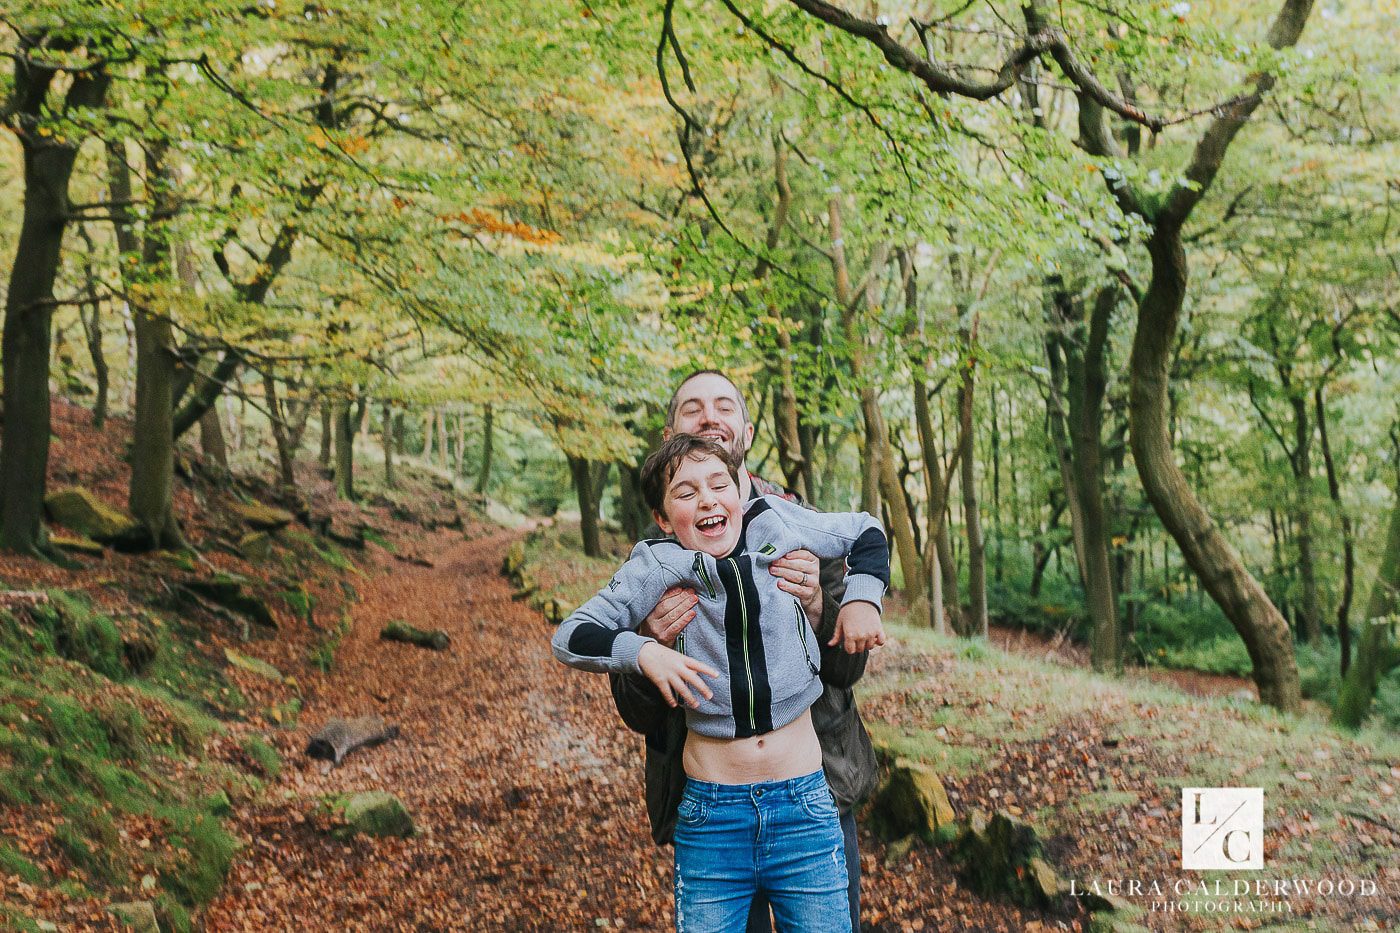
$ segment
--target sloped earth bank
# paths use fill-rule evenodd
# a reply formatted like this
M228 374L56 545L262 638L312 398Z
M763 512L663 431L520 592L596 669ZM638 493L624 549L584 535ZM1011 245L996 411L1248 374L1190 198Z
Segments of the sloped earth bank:
M362 596L331 673L311 698L300 729L281 737L285 764L280 784L270 787L263 804L240 813L238 832L248 842L205 921L211 930L529 930L668 929L672 926L670 853L650 842L642 799L641 738L624 730L613 709L603 677L571 671L552 659L548 642L552 629L537 613L509 599L509 586L499 574L502 556L518 533L502 531L471 541L443 532L421 541L420 551L434 560L433 568L388 564L355 583ZM983 930L1080 929L1080 920L1042 918L978 900L957 887L942 855L920 846L894 869L883 868L884 848L867 836L862 839L866 880L865 916L870 930ZM334 841L317 805L322 795L381 789L398 794L414 816L420 834L408 839ZM333 770L300 754L307 737L331 716L377 713L400 725L403 736L377 748L357 751ZM378 640L383 623L395 618L448 632L453 642L443 653Z

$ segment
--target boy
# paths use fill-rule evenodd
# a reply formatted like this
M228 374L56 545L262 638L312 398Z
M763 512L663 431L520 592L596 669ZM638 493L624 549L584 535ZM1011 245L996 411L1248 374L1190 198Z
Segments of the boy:
M837 639L845 639L848 650L861 651L884 642L878 606L889 579L888 543L877 521L864 513L814 513L773 495L741 504L734 455L713 441L682 433L665 442L643 467L643 492L660 527L677 539L641 542L609 585L563 623L552 641L558 659L583 670L639 672L652 680L669 703L688 706L684 765L688 779L675 832L677 929L741 930L755 886L768 892L780 926L792 929L849 929L843 843L836 809L821 771L821 754L808 709L820 692L818 646L801 604L778 588L766 565L792 550L804 547L820 557L848 559L847 588L837 624ZM673 651L634 631L665 590L672 585L691 586L699 595L697 617Z

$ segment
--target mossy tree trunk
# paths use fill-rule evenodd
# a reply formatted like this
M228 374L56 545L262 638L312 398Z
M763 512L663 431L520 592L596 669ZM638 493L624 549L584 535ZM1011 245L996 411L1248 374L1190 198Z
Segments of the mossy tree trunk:
M128 508L144 530L145 541L152 547L182 547L184 543L172 510L174 475L173 415L178 358L170 312L147 304L157 296L150 288L170 281L172 272L169 224L176 212L172 179L164 162L165 146L158 142L145 142L145 194L151 208L138 238L135 217L129 206L134 202L128 148L124 141L109 141L106 147L109 187L123 279L134 298L132 308L136 342L136 386Z
M338 399L334 404L335 462L335 479L337 494L341 499L353 502L356 498L354 483L354 457L353 448L355 429L353 406L349 399Z
M585 458L569 454L567 458L580 512L581 535L585 554L591 557L601 557L602 553L597 501L595 494L594 475L590 462Z
M482 456L476 483L476 492L484 495L489 487L494 449L494 413L492 405L488 402L484 405L483 418L483 437Z
M63 236L70 218L69 184L81 140L66 133L56 135L43 125L54 111L66 114L102 106L112 77L102 66L73 74L70 80L59 81L59 68L45 65L47 55L76 50L77 40L40 33L20 33L5 123L21 143L24 202L6 298L0 365L3 370L4 423L0 439L0 549L36 554L42 543L42 521L50 438L49 366L55 281L60 267ZM56 82L65 89L61 105L50 96Z
M386 400L381 405L381 416L382 442L384 462L386 487L392 489L397 487L395 472L395 440L393 413L390 403Z
M1354 729L1362 724L1369 712L1381 677L1400 663L1400 649L1395 640L1396 615L1400 613L1400 473L1396 482L1396 498L1392 508L1386 542L1366 609L1353 661L1346 672L1333 713L1333 723Z

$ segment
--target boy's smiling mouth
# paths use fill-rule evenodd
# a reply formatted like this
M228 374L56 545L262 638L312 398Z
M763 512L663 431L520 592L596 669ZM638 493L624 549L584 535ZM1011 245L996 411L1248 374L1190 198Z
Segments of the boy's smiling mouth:
M719 514L708 516L695 522L695 529L701 534L707 537L719 537L723 535L730 519L725 515Z

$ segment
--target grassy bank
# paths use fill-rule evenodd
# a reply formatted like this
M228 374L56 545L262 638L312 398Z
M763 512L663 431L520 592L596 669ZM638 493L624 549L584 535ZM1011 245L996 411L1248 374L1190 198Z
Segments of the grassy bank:
M150 612L120 619L97 611L84 596L50 590L46 604L0 613L0 820L0 874L9 879L0 908L0 924L13 929L41 929L32 917L67 913L76 922L95 919L102 904L151 900L167 929L190 929L189 913L216 893L237 844L221 823L233 802L257 792L259 778L236 754L221 754L219 717L236 715L246 703L238 690L224 679L217 660L203 649L197 633Z

